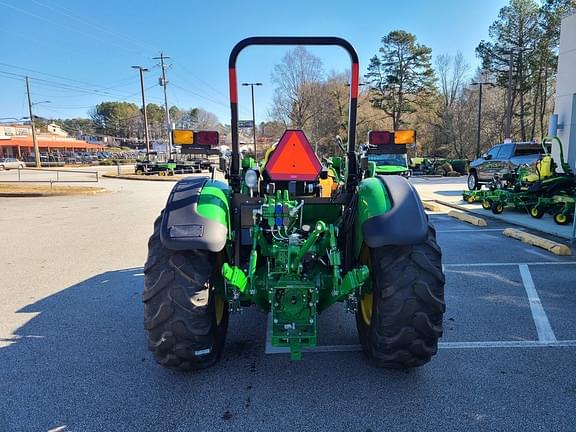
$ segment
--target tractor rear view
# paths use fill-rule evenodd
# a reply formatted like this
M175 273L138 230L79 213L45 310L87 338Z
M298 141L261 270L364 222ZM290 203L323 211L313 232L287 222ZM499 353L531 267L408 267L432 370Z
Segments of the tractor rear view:
M253 304L270 314L272 346L287 348L293 361L300 359L303 351L317 345L318 315L335 303L343 303L347 312L355 314L360 342L366 355L378 366L396 368L416 367L427 363L437 351L444 310L444 278L441 261L441 252L418 195L405 178L395 175L380 176L370 170L367 157L356 152L356 117L359 75L358 56L348 41L332 37L256 37L243 40L233 48L229 61L232 138L231 162L223 166L228 182L204 178L185 178L175 185L161 214L156 221L145 266L144 313L149 346L158 362L166 366L187 370L209 367L217 362L224 350L229 315ZM338 159L338 181L330 180L335 167L322 165L302 130L287 130L278 143L261 163L247 157L242 159L239 151L236 61L242 49L252 45L337 45L348 51L352 65L346 158Z

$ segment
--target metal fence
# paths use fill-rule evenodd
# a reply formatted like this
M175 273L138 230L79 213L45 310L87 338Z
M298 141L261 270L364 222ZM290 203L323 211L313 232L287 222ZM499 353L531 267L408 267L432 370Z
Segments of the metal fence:
M87 183L97 183L99 180L99 172L93 171L57 169L35 168L19 168L13 170L18 172L16 175L5 178L6 174L0 179L0 182L7 183Z

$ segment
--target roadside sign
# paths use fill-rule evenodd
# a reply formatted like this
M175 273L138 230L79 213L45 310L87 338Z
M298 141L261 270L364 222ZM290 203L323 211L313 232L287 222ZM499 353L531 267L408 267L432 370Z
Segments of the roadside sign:
M254 123L253 122L252 120L239 120L238 124L239 126L239 128L253 128Z

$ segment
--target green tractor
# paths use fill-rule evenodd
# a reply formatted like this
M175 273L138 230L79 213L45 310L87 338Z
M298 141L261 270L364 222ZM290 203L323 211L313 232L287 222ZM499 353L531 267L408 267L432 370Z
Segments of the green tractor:
M371 175L401 175L407 178L411 176L407 155L407 144L415 145L415 130L398 130L394 132L384 131L369 131L368 138L369 143L360 147L368 158L368 168Z
M252 37L239 42L232 51L229 60L232 149L230 164L222 163L228 182L205 178L185 178L175 185L161 214L156 220L145 267L144 314L149 346L159 364L183 370L201 369L214 365L223 353L230 314L254 304L270 315L271 345L289 350L292 360L300 360L302 352L316 345L318 314L337 302L344 303L346 311L355 314L360 341L365 354L380 367L406 368L424 365L437 351L444 311L444 276L435 232L413 187L401 176L380 176L369 173L367 158L356 152L356 120L359 74L358 57L353 47L345 40L333 37ZM339 161L343 181L327 186L328 168L323 166L301 130L287 130L277 145L260 164L250 158L241 159L239 148L236 61L240 51L251 45L337 45L348 51L352 64L348 134L346 157Z

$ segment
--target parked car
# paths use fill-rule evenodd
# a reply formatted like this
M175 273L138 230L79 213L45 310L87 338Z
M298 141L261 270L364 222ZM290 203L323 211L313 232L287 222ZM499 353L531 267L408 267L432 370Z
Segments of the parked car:
M502 177L507 174L513 173L518 166L526 164L534 166L544 152L542 145L538 143L523 143L506 143L496 145L479 158L471 162L469 166L467 184L470 190L480 189L483 184L487 184L493 179L495 175Z
M16 158L0 158L0 170L18 169L22 169L26 167L26 166L25 162L21 161Z

